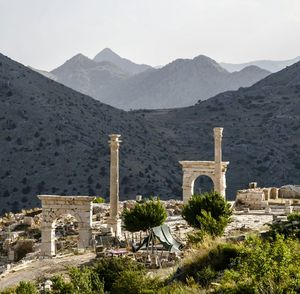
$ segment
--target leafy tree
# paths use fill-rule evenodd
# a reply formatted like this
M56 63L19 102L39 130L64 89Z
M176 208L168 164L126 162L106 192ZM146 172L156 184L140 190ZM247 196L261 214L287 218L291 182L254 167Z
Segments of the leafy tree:
M182 211L182 215L189 225L200 230L201 233L205 233L214 236L218 236L222 235L227 224L229 223L232 212L230 206L222 196L216 192L206 192L202 194L192 196L188 203L184 206Z
M164 223L167 217L167 213L166 210L159 200L152 200L152 199L142 203L137 203L133 209L129 210L130 209L125 209L122 214L124 222L125 229L131 232L142 231L146 231L153 227L159 226Z

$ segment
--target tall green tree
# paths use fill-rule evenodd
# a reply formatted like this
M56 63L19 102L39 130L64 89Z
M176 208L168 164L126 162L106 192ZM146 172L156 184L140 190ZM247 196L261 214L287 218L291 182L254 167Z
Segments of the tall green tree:
M232 213L230 206L222 196L216 192L207 192L202 194L192 196L188 202L183 208L182 212L182 216L187 222L191 226L198 229L203 233L208 234L212 236L219 236L223 234L225 228L230 221L230 217Z
M134 208L130 210L125 208L122 215L124 221L124 225L125 229L131 232L146 231L153 227L155 227L163 224L167 218L167 214L166 210L162 204L159 200L152 200L152 199L142 203L137 203Z

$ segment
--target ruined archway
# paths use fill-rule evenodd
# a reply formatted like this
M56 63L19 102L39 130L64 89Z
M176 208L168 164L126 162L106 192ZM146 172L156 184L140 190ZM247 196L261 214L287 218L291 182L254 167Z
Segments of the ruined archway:
M187 203L189 199L194 193L194 183L196 179L200 176L208 176L212 181L214 185L214 191L219 192L225 199L226 197L225 193L226 187L226 173L229 162L222 162L222 151L221 147L222 137L223 128L214 128L215 152L215 161L179 161L183 169L183 181L182 185L183 193L183 202Z
M197 195L202 194L206 192L210 192L214 190L214 185L213 180L209 177L205 175L201 175L197 177L192 184L192 187L193 195Z
M85 249L90 247L91 232L92 222L92 202L96 197L82 196L69 196L47 195L39 195L38 197L42 203L42 224L41 228L42 238L41 251L41 255L54 256L56 252L55 251L55 223L58 218L63 215L68 214L72 215L78 222L78 232L79 236L78 245L78 249Z
M78 247L79 232L78 229L78 220L71 214L62 214L61 216L54 221L55 233L55 255L69 251L74 252Z

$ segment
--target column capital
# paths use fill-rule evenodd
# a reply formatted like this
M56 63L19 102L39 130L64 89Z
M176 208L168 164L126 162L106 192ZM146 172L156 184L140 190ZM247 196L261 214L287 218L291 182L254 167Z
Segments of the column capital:
M119 134L110 134L109 137L110 137L110 141L108 141L113 143L114 142L121 142L120 137L122 136Z
M223 128L221 127L216 127L212 130L214 131L214 136L222 137L223 135Z

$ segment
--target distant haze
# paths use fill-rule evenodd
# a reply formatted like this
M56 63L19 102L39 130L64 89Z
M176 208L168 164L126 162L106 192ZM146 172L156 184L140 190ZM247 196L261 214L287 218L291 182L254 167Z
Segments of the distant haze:
M30 65L36 68L51 70L62 64L66 60L77 53L81 53L92 58L105 47L109 47L122 56L138 63L148 64L154 66L166 64L179 57L190 58L203 54L211 57L219 62L238 63L261 59L281 60L294 58L300 55L300 0L163 0L131 0L127 1L121 0L63 0L28 0L24 1L16 0L0 0L0 52L26 65Z

